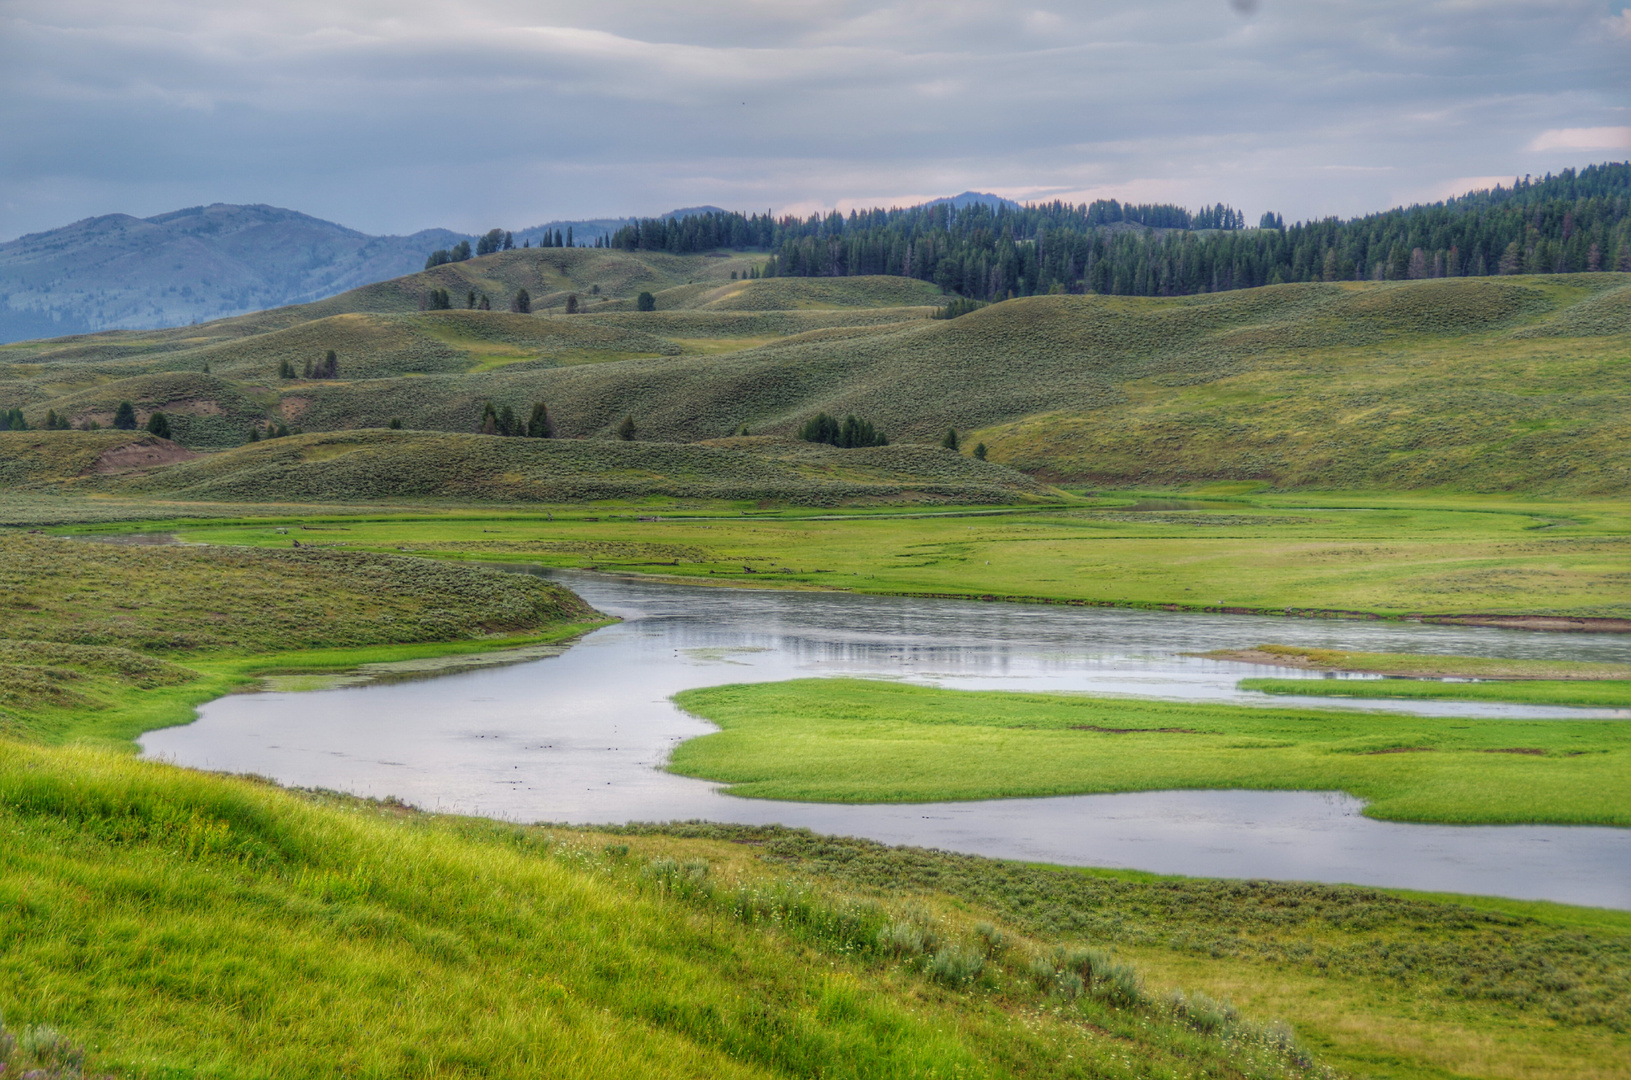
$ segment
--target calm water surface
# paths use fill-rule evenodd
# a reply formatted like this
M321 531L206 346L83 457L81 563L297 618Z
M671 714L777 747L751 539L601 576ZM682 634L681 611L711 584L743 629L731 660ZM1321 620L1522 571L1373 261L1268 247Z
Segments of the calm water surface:
M1366 820L1356 799L1333 793L1220 791L1143 793L895 806L822 805L733 798L706 782L668 775L659 768L675 743L714 729L672 706L670 695L691 687L825 675L889 677L956 688L1095 691L1173 699L1332 707L1330 698L1270 698L1233 689L1241 676L1305 672L1197 659L1179 654L1273 642L1340 649L1625 662L1631 645L1618 635L1546 635L1494 629L1044 607L680 586L583 574L553 574L623 623L597 632L557 657L425 679L314 692L233 695L204 706L196 723L143 736L145 753L195 767L266 775L286 784L401 798L424 808L526 821L601 823L695 819L791 826L993 856L1193 875L1313 880L1520 897L1631 909L1631 829L1406 825ZM1444 702L1355 702L1350 706L1439 716L1544 717L1625 715L1602 711Z

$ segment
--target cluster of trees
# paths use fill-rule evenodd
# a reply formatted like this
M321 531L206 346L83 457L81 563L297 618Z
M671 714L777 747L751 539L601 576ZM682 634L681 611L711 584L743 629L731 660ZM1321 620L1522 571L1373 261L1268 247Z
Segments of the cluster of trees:
M872 423L850 414L841 422L822 411L805 423L798 431L798 438L805 441L823 443L843 448L882 446L889 445L886 436L876 431Z
M509 405L496 407L492 401L486 401L478 430L481 434L502 436L547 439L556 437L555 428L545 402L535 403L527 420L523 424ZM400 421L395 421L392 426L400 426Z
M267 421L264 437L258 425L251 427L248 434L247 441L255 444L263 438L270 439L280 438L299 433L299 429L290 429L284 421L273 418Z
M1222 203L1196 212L1165 204L1125 205L1109 199L1083 205L1055 202L1017 208L979 204L814 215L806 219L721 212L633 223L613 234L612 247L682 253L722 248L769 250L765 276L842 276L886 274L920 278L967 298L986 300L1051 292L1087 292L1124 295L1182 295L1299 281L1375 280L1631 269L1631 163L1612 163L1530 179L1430 205L1418 205L1347 220L1332 218L1290 225L1274 212L1263 215L1257 229L1244 229L1244 214Z
M444 288L433 288L430 292L421 298L421 310L450 310L452 306L449 291Z
M44 430L69 430L73 427L67 414L59 414L53 409L48 409L43 425Z
M465 261L472 257L472 250L468 240L464 240L450 249L442 249L432 252L427 258L425 265L426 270L441 265Z
M14 407L8 410L0 410L0 431L27 431L29 427L20 408Z
M317 362L307 359L300 377L307 379L334 379L338 377L338 364L337 355L334 350L328 350L325 357ZM293 379L298 376L292 361L285 359L279 363L279 377L285 379Z
M947 320L956 318L987 306L985 302L959 296L951 300L944 306L930 316L933 319Z
M485 256L496 252L510 250L515 247L512 234L502 229L495 228L490 230L478 239L475 251L476 256Z

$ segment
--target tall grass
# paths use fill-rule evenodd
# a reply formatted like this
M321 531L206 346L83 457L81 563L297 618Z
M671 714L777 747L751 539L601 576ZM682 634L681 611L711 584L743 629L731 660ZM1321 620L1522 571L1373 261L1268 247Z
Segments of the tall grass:
M1209 1075L1284 1077L1307 1074L1296 1059L1201 1036L1157 1010L1096 1004L1093 1021L1125 1033L1126 1040L1105 1046L1072 1014L1015 1022L1009 991L970 980L974 970L992 971L953 926L964 950L903 966L874 945L884 909L768 874L716 881L708 860L632 854L538 829L407 814L388 805L297 797L265 784L193 773L83 749L45 750L0 742L0 989L9 1014L22 1024L55 1023L95 1048L94 1067L143 1076L590 1076L655 1075L917 1077L1044 1075L1177 1078L1198 1061Z

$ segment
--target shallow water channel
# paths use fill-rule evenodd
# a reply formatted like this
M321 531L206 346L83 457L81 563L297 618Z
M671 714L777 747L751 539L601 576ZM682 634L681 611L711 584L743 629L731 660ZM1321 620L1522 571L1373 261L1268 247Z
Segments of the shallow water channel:
M204 706L196 723L143 736L145 753L198 768L262 774L285 784L400 798L422 808L526 821L601 823L695 819L789 826L998 857L1190 875L1312 880L1491 895L1631 909L1631 830L1585 827L1408 825L1369 820L1348 795L1313 792L1193 791L898 805L829 805L742 799L659 769L674 743L714 730L667 700L680 689L831 674L897 678L955 688L1092 691L1173 699L1395 710L1428 715L1555 718L1616 715L1594 710L1441 702L1414 703L1275 697L1236 691L1236 680L1255 675L1322 677L1291 669L1211 661L1179 654L1271 642L1342 649L1625 662L1631 646L1621 635L1553 635L1483 628L1166 613L686 586L564 572L551 575L624 622L596 632L560 655L424 678L297 693L269 692L228 696Z

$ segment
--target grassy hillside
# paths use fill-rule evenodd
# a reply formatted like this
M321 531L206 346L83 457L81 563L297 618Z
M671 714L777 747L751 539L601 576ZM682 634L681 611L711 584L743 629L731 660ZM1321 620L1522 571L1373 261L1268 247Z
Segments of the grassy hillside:
M452 264L313 304L150 335L113 334L0 348L0 407L15 402L36 425L51 408L79 422L103 422L120 399L178 415L177 438L198 449L235 446L255 418L273 416L310 431L384 426L393 417L418 430L473 431L487 399L523 411L545 400L564 436L600 435L631 413L645 437L680 442L719 438L746 426L755 433L788 434L816 411L863 414L897 441L936 442L948 426L988 445L992 458L1055 481L1110 486L1252 480L1283 487L1449 489L1612 495L1631 487L1631 398L1623 370L1631 358L1631 276L1618 274L1289 285L1173 299L1045 295L995 304L952 321L925 318L938 298L924 283L896 278L729 280L741 259L535 248ZM496 311L419 312L420 299L432 288L489 295ZM318 359L330 348L339 353L340 380L277 379L278 364ZM509 314L508 297L524 286L535 298L533 315ZM587 314L559 315L567 289L579 294ZM654 291L658 311L632 311L634 291Z
M33 432L0 434L0 478L27 490L208 502L348 502L389 499L567 503L587 500L665 498L764 500L822 506L870 500L984 504L1047 500L1051 490L1006 467L923 446L894 446L854 450L762 437L728 439L709 445L593 440L547 440L411 431L372 430L289 436L150 468L114 469L144 448L169 446L151 436L121 433Z

